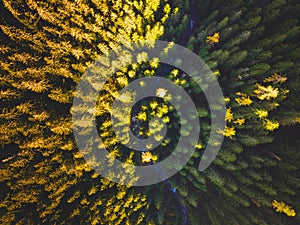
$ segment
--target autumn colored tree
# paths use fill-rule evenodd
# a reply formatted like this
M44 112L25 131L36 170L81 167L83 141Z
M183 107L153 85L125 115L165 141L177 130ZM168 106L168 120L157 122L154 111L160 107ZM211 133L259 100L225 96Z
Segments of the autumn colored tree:
M300 5L296 0L212 1L196 1L114 0L108 1L98 0L60 1L2 0L0 18L0 161L0 224L9 224L171 224L215 225L220 224L300 224L300 190L298 138L300 119L299 89L299 17ZM121 112L115 113L121 133L117 138L113 131L110 117L113 102L121 89L136 79L147 76L163 76L181 86L195 101L201 127L199 141L195 147L195 152L185 167L168 180L151 186L135 187L117 184L101 176L85 161L84 152L79 151L72 132L79 127L88 142L93 142L85 125L90 122L90 118L80 118L73 124L71 111L86 111L85 105L72 106L74 92L79 80L96 59L104 59L110 50L117 52L120 45L128 46L132 42L157 39L170 41L169 51L174 43L183 45L197 54L210 68L222 88L226 105L226 128L218 130L225 138L218 156L207 170L199 173L198 166L212 129L210 107L205 99L203 92L188 75L176 68L160 64L158 60L143 62L147 55L141 54L137 56L139 62L125 66L108 79L98 97L95 109L90 115L96 117L98 133L111 156L135 165L154 163L167 157L176 146L179 136L180 124L174 107L166 100L171 97L163 87L157 89L156 97L147 98L134 106L130 119L135 122L136 128L133 132L142 139L153 135L156 141L164 140L153 152L136 152L124 147L119 141L128 142L127 129L128 122ZM152 118L159 117L166 125L169 131L165 138L157 134L163 126ZM120 97L126 107L134 100L134 93L126 93ZM97 90L97 83L89 79L87 83ZM107 68L131 59L126 57ZM104 69L101 76L106 79Z

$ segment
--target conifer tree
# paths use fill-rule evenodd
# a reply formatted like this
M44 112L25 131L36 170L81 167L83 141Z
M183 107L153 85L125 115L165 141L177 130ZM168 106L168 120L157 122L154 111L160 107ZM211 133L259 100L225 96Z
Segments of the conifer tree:
M0 109L0 190L0 224L193 224L197 225L220 224L296 224L300 223L299 178L299 153L297 149L300 118L299 89L299 4L296 0L212 1L188 1L122 0L105 1L99 0L23 1L2 0L0 20ZM84 106L71 107L75 89L82 75L91 65L93 61L113 50L117 51L118 46L149 39L171 41L185 46L200 56L207 64L218 79L224 94L226 105L226 128L217 132L225 136L225 140L217 157L209 168L201 173L197 169L211 129L210 109L202 92L187 75L175 68L169 69L164 75L189 93L198 94L194 99L205 103L196 105L201 126L201 134L194 154L185 167L174 176L163 182L147 187L133 187L117 184L101 176L87 164L74 139L71 110L84 111ZM120 70L105 84L97 102L95 113L99 135L113 156L133 164L142 164L140 154L124 148L113 133L109 117L113 100L119 91L135 79L159 74L164 68L159 62L153 62L133 64ZM168 102L150 98L138 104L135 117L139 122L139 137L146 137L162 129L159 123L144 125L153 117L160 117L171 131L180 129L180 125L173 121L179 117ZM154 153L158 161L165 158L176 145L178 138L178 133L167 136ZM114 115L120 120L118 126L125 129L126 122L122 113ZM81 118L76 125L89 123L89 118ZM88 141L92 141L83 125L82 131ZM131 100L131 96L124 95L124 102ZM123 142L129 137L120 135ZM145 55L140 55L141 61Z

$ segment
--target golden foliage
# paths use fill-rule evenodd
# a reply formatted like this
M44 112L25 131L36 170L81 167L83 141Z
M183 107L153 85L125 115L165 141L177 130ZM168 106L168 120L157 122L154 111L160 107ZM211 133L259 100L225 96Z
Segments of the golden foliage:
M279 128L280 125L278 121L274 121L267 119L266 118L263 122L263 126L264 126L266 130L270 131L274 131L274 130Z
M147 163L152 162L150 161L155 162L157 160L157 156L152 155L152 153L150 152L142 152L142 162Z
M273 75L264 79L263 82L268 83L266 82L270 82L274 84L280 83L284 83L287 79L287 77L286 76L282 76L276 73L273 74Z
M226 110L226 114L225 119L226 121L231 122L233 119L233 112L232 114L231 108L227 108Z
M296 214L295 210L291 208L291 206L286 205L283 201L279 202L275 200L273 200L272 205L273 208L276 209L276 212L285 213L287 216L292 217L296 216Z
M6 99L9 100L16 99L20 98L21 94L19 93L17 92L19 91L8 89L6 90L0 90L0 99L4 99L2 100Z
M267 117L268 115L268 111L261 109L255 109L254 113L256 114L254 115L257 115L259 119L262 119Z
M259 84L256 84L257 88L257 89L253 92L257 95L255 96L261 100L265 100L265 99L269 100L273 98L273 99L277 98L277 97L279 93L279 92L278 88L275 88L270 85L266 87Z
M156 96L162 98L166 96L167 92L167 90L163 88L157 88L156 91Z
M218 43L220 38L219 32L218 32L216 33L215 33L211 36L207 36L206 42L210 44Z
M231 127L225 126L225 129L223 130L218 130L217 132L220 134L224 135L226 137L230 137L228 138L232 139L232 137L236 135L236 132L235 127Z
M235 124L242 125L245 123L245 119L237 119L233 121Z
M20 89L24 89L24 88L31 91L35 92L40 93L47 91L51 86L47 81L43 80L39 81L32 80L29 80L25 81L21 81L21 83L13 83L13 86L16 88Z
M60 88L54 88L56 89L52 89L48 95L49 98L60 103L70 103L72 99L73 95L71 94L74 92L70 91L66 91Z
M243 93L237 92L239 93L235 93L239 96L241 96L236 98L235 97L235 101L240 105L243 106L247 106L251 105L253 101L250 98L250 96L246 96L248 95Z

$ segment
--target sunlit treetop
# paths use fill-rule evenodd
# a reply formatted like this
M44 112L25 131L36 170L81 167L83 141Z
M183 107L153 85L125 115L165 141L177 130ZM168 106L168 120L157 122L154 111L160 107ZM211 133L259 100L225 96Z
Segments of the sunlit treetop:
M279 128L280 125L279 122L270 120L269 119L265 119L263 123L263 127L264 126L266 130L270 131L274 131L274 130Z
M219 32L218 32L216 33L215 33L211 36L207 36L206 42L210 44L218 43L219 42L219 38L220 38Z
M236 135L236 132L235 127L231 127L225 126L225 129L223 130L219 130L216 132L225 136L226 137L230 137L228 138L232 139L232 137Z
M157 161L157 156L153 155L152 154L152 153L148 151L146 152L142 152L142 162L147 163L152 162L150 161L154 162Z
M229 97L225 97L224 100L226 104L230 102L230 98Z
M273 200L272 205L275 210L276 208L276 212L285 213L287 216L292 217L296 216L296 213L294 209L292 209L292 207L287 205L283 202L279 202L275 200Z
M254 113L257 115L259 119L266 118L268 115L268 111L261 109L255 109Z
M279 83L284 83L287 79L287 77L285 76L280 75L276 73L275 72L272 76L268 77L263 80L265 83L270 82L274 84Z
M277 97L279 93L279 92L278 88L275 88L270 85L266 87L259 84L256 84L257 88L254 92L256 94L257 98L259 98L261 100L269 100L273 98L273 99L277 98Z
M202 149L203 147L204 146L200 143L198 143L198 145L197 143L195 147L198 149Z
M226 121L231 122L233 119L233 114L231 110L231 108L227 108L229 109L226 109L226 114L225 119Z
M213 75L217 77L220 76L220 72L221 71L217 70L213 72Z
M243 125L245 123L245 119L243 118L241 119L237 119L234 121L232 122L239 125Z
M162 88L158 88L156 91L156 96L161 98L165 97L166 93L167 95L167 90Z
M244 106L248 106L252 103L252 99L251 101L250 96L246 96L248 95L243 93L237 92L239 93L235 93L240 97L235 98L236 101L239 105Z

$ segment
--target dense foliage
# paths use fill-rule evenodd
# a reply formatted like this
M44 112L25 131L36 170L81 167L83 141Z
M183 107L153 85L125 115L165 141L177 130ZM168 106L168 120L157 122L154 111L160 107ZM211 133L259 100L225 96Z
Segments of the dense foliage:
M155 0L76 0L39 1L29 0L1 0L0 25L0 122L0 224L193 224L197 225L238 224L300 224L300 172L299 133L300 116L299 17L300 5L297 0L254 0L250 1L232 0L192 0L159 1ZM202 92L187 75L175 68L163 69L163 65L156 61L133 64L116 73L105 85L98 98L96 114L98 131L106 146L113 155L129 163L140 164L161 160L168 156L178 141L179 124L175 122L178 116L169 101L153 97L140 102L136 107L132 116L139 122L137 135L144 138L163 128L156 120L151 124L146 123L153 117L159 117L174 133L168 133L161 145L150 155L146 153L141 154L122 147L111 130L110 109L116 94L129 83L140 77L157 75L166 77L182 87L196 100L201 100L197 107L201 128L201 135L194 154L186 166L168 181L145 187L133 187L120 185L101 177L85 161L74 140L71 114L71 110L86 110L79 107L72 108L73 93L82 75L95 59L121 45L149 39L170 41L187 47L201 57L217 77L224 94L226 105L226 128L217 132L225 136L221 150L211 166L203 172L198 171L199 161L209 138L211 114ZM182 222L182 206L187 208L188 222ZM165 97L169 94L161 86L156 97ZM170 186L177 190L178 196L170 190Z

